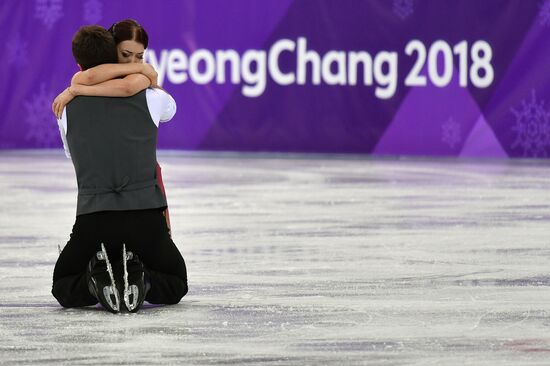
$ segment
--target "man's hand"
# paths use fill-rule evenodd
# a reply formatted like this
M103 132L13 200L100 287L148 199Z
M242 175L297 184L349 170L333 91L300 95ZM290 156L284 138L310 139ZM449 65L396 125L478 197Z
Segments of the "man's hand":
M158 87L157 81L158 75L158 74L153 67L149 64L142 64L143 66L141 73L147 77L151 81L151 85L149 85L153 88Z
M76 95L72 93L71 88L72 87L68 87L54 99L52 106L52 110L57 119L61 119L63 110L64 108Z

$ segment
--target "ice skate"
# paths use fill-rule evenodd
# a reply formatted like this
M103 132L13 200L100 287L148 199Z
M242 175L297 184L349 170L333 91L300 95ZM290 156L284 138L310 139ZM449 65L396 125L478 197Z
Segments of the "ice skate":
M128 311L133 312L137 312L141 307L145 299L145 297L150 288L148 277L143 264L135 254L130 251L127 252L125 245L123 245L123 263L124 297L124 303Z
M101 244L102 250L96 253L89 262L87 274L88 278L88 285L90 293L98 300L105 309L113 313L118 313L120 310L120 296L114 278L112 267L108 257L107 252L103 244Z

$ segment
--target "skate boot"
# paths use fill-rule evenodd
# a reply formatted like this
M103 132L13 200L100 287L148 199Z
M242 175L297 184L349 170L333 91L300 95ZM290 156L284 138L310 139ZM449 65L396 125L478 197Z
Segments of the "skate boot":
M149 278L143 263L139 260L138 256L130 251L126 251L125 243L123 246L123 261L124 299L124 303L128 311L135 313L140 309L145 299L145 297L150 288Z
M108 258L106 250L102 242L101 247L102 250L96 253L89 262L87 271L88 287L90 292L101 304L104 308L112 313L118 313L120 310L120 296L115 282L112 268Z

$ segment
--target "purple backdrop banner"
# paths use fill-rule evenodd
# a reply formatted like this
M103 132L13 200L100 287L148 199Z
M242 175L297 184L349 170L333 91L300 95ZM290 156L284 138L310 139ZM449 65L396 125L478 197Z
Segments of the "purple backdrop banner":
M550 150L550 0L261 0L134 1L130 2L99 0L4 0L0 6L0 34L4 60L0 69L0 148L62 147L57 126L51 110L52 99L66 87L77 68L71 54L71 39L77 29L84 24L99 24L106 27L125 18L134 18L148 30L150 40L146 60L156 68L163 86L178 102L178 113L173 121L161 127L158 146L171 149L361 153L380 155L409 155L487 157L549 157Z

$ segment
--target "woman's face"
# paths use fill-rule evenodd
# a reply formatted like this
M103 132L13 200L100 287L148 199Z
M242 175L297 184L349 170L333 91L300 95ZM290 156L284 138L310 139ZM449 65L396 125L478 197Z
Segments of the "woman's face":
M140 43L133 40L127 40L119 43L117 47L118 51L118 63L143 63L143 56L145 50L143 44Z

